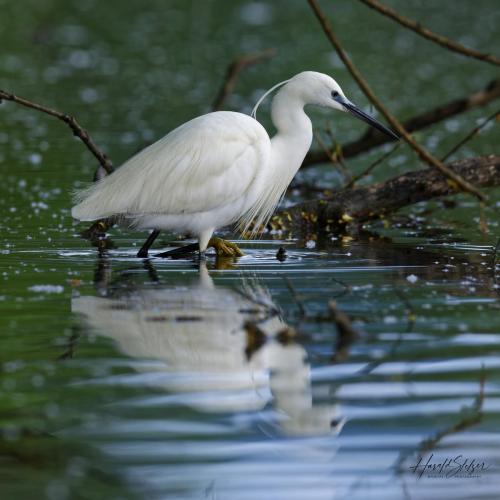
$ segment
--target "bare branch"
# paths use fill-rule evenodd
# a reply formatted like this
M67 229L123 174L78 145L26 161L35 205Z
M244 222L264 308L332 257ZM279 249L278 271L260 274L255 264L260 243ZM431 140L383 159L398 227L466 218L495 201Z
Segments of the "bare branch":
M492 120L500 118L500 110L497 110L492 114L488 117L481 123L475 127L460 141L447 153L443 156L442 161L446 160L473 137Z
M323 141L318 133L314 132L313 135L314 138L320 147L325 153L328 157L333 166L338 168L345 180L349 181L351 178L351 176L344 161L343 161L341 148L338 143L334 142L335 148L334 152L329 150L325 143Z
M215 111L221 109L227 97L233 92L236 81L240 73L245 69L250 66L272 57L276 54L276 49L267 49L267 50L254 54L241 55L230 63L227 68L224 80L212 105L212 109Z
M450 39L435 33L424 27L419 23L402 15L388 7L375 0L359 0L369 7L390 18L406 28L410 29L419 35L447 49L468 57L470 57L496 65L500 65L500 59L494 55L490 54L485 54L481 52L464 46Z
M373 169L384 161L390 156L401 146L401 142L397 142L390 150L378 158L369 165L364 171L357 175L353 177L350 182L346 185L344 189L347 189L352 187L361 179L373 171Z
M62 121L68 125L73 132L73 134L79 138L94 156L98 161L101 166L105 169L107 173L111 173L114 169L111 161L97 146L86 129L80 126L74 117L50 108L33 102L10 93L0 90L0 101L5 100L11 101L21 105L44 113L54 117Z
M316 0L308 0L311 7L322 27L327 37L351 74L367 97L391 125L404 139L414 150L423 161L442 172L445 175L458 187L484 201L488 198L471 184L451 170L416 142L414 138L410 135L399 121L390 113L376 96L364 78L348 57L320 8Z

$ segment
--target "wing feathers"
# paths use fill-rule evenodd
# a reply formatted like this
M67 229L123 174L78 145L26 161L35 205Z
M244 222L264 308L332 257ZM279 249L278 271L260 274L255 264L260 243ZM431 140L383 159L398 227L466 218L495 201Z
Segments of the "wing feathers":
M79 220L91 220L117 215L130 216L152 214L184 214L206 212L246 195L255 177L265 168L269 157L270 143L266 132L259 123L246 115L230 112L216 112L201 116L184 124L133 157L111 175L76 193L75 200L79 203L72 209L72 215Z

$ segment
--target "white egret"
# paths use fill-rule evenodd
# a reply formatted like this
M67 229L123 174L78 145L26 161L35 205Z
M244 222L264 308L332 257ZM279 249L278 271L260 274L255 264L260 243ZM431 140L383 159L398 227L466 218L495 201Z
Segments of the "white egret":
M336 81L329 76L318 72L305 71L273 87L260 98L250 116L236 112L221 111L209 113L190 120L134 156L113 173L78 193L76 197L78 204L71 209L73 217L82 221L91 221L110 217L137 229L154 229L137 256L146 258L149 248L162 229L195 236L198 240L199 250L202 255L209 246L214 247L219 255L243 255L235 244L212 236L216 229L233 224L243 231L252 226L254 232L267 222L302 163L311 145L313 135L311 121L304 111L304 106L310 104L351 113L397 140L394 133L349 101ZM271 138L256 118L257 108L266 96L278 87L282 87L272 101L271 118L278 132Z

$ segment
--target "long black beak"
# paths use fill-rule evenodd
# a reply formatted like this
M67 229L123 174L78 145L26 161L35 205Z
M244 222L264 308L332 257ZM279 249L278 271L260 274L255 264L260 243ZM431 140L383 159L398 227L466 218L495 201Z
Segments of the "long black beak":
M393 131L386 127L381 123L363 111L345 97L340 95L340 94L332 98L342 105L345 109L358 118L364 121L373 127L384 133L394 139L399 141L399 136L394 133Z

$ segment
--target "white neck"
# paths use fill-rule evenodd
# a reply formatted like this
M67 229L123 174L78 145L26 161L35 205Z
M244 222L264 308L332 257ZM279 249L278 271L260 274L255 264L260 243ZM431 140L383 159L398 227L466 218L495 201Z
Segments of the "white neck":
M312 140L312 123L304 111L304 100L287 84L274 98L272 102L271 118L278 132L271 138L271 156L262 190L252 207L242 219L241 226L245 230L254 220L254 227L258 229L261 224L265 224L301 165L310 147Z
M278 172L274 173L287 178L287 184L291 182L292 178L300 167L311 145L313 135L311 121L304 111L304 102L293 90L285 86L274 98L272 102L271 116L277 132L271 139L273 159L272 168Z

